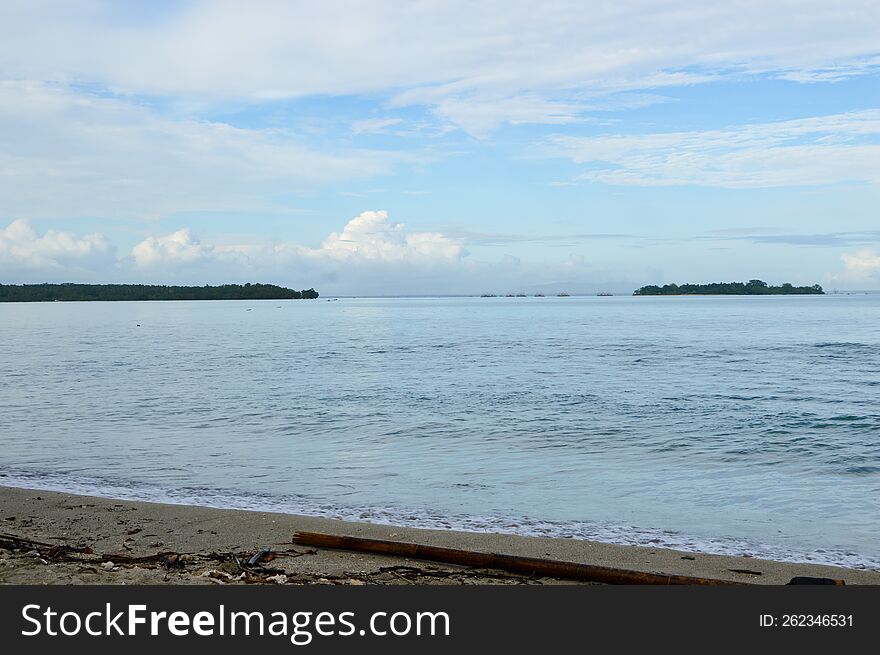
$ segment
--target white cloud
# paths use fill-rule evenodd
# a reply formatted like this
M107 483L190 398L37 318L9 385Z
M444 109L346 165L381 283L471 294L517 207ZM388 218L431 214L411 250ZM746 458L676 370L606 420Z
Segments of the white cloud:
M514 125L530 123L551 124L566 124L584 120L580 115L589 108L582 104L550 101L533 95L524 95L516 97L489 98L485 97L449 98L440 100L434 109L435 114L441 118L459 126L473 136L484 137L503 123Z
M353 121L351 124L351 131L356 134L378 134L387 133L387 128L403 123L402 119L396 118L377 118L375 119L368 119Z
M623 185L661 186L686 184L733 188L749 188L829 184L848 181L880 183L880 109L760 124L745 125L717 130L590 137L556 136L551 140L550 153L571 158L576 163L590 165L578 179Z
M149 237L138 243L130 252L138 268L160 268L169 273L209 264L243 266L253 270L277 268L304 263L312 267L369 264L397 264L402 263L424 266L455 262L466 256L467 252L459 241L447 237L440 233L408 231L403 224L389 221L387 211L365 211L349 221L340 232L332 232L318 248L311 248L297 243L283 242L268 246L253 244L216 245L204 243L188 229L181 229L169 234Z
M34 281L30 276L44 276L35 278L40 281L57 279L58 274L80 277L84 274L93 274L97 270L103 269L114 263L114 247L100 234L78 236L68 232L49 230L39 235L27 221L15 220L0 230L0 272L8 282L27 279Z
M609 286L609 280L627 279L575 255L556 263L528 261L509 253L500 253L491 261L473 259L460 240L438 232L416 231L390 220L385 211L365 211L348 221L341 231L330 234L320 245L313 247L293 242L265 243L237 240L234 234L203 240L186 228L145 238L119 259L113 248L102 235L80 236L49 231L40 236L24 222L15 222L0 231L0 273L4 281L28 283L45 281L114 282L188 284L218 284L234 282L269 282L296 288L316 287L322 294L380 295L439 293L522 292L591 291ZM15 249L18 265L8 254ZM619 282L613 289L635 283Z
M467 254L462 245L457 241L435 232L408 232L403 224L390 222L386 211L365 211L349 221L341 233L334 232L325 240L320 248L301 250L306 256L346 260L380 261L385 262L458 260Z
M497 116L478 121L483 126L509 119L558 121L570 112L560 107L574 90L587 96L630 89L650 89L746 74L766 74L800 81L834 80L865 73L877 65L880 6L871 0L807 0L716 2L697 0L678 2L673 10L662 0L607 0L598 2L509 0L402 3L391 0L370 2L296 3L262 0L244 3L227 0L196 0L162 9L134 10L131 5L84 0L61 4L35 1L0 5L0 61L7 77L96 83L126 93L206 99L258 100L316 95L401 94L417 88L422 97L409 96L412 101L432 105L448 119L470 121L480 102L496 107ZM519 103L550 104L548 112L517 109Z
M880 57L868 57L859 62L853 62L849 65L820 67L807 70L801 70L783 71L777 75L778 78L803 83L813 83L838 82L856 76L869 73L880 65Z
M243 129L223 123L163 117L147 107L117 98L77 92L45 82L0 82L0 196L4 199L2 211L8 215L35 218L94 216L112 218L154 218L185 211L290 211L272 202L271 198L339 181L367 178L389 172L394 162L404 158L396 152L354 149L318 152L302 144L294 134L278 129Z
M849 277L863 280L880 275L880 256L870 249L866 249L850 254L844 254L840 257L844 263L846 269L846 273Z
M340 231L331 233L320 245L314 247L294 242L263 243L231 241L222 237L204 241L187 228L150 236L135 245L127 255L118 258L106 238L100 235L79 236L51 231L39 235L24 221L15 221L0 231L0 272L7 280L23 282L48 281L113 282L199 284L256 281L277 283L298 288L314 286L325 294L385 294L439 292L450 293L517 290L522 285L545 281L547 275L570 274L570 266L524 266L519 259L505 253L496 263L472 261L461 241L438 232L409 230L402 224L390 220L386 211L364 211L347 222Z
M149 237L138 244L132 249L132 255L137 265L143 267L151 267L194 263L211 256L214 250L211 246L205 246L201 244L200 240L187 229L182 229L173 233L157 237Z
M880 279L880 256L872 249L866 248L854 252L840 254L840 260L844 266L843 270L825 273L826 284L849 289L876 289Z

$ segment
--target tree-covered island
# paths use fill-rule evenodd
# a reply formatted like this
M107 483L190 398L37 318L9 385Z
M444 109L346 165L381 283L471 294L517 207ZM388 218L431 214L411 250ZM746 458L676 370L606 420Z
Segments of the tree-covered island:
M180 286L125 284L86 284L64 283L62 284L48 284L0 285L0 302L100 301L146 301L169 300L203 300L314 299L320 295L313 289L299 291L270 284L231 284L215 286Z
M796 287L789 283L785 283L779 286L771 286L760 280L753 279L746 283L738 282L699 284L667 284L663 286L649 285L641 287L633 292L633 296L680 295L809 295L824 294L822 287L818 284Z

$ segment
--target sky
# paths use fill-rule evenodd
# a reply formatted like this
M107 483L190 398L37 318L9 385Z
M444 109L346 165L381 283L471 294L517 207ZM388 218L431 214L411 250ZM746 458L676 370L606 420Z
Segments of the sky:
M821 284L828 289L880 289L880 4L873 0L676 1L362 1L304 2L13 0L0 3L0 282L274 283L334 295L372 295L630 291L644 284L762 279L772 283Z

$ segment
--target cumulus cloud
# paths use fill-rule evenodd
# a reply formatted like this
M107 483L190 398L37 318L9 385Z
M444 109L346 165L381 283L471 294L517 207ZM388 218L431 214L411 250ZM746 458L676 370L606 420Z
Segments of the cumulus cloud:
M878 276L880 273L880 255L869 249L865 249L854 253L845 253L841 257L846 269L846 274L850 277L858 279L866 279Z
M840 255L840 260L843 264L843 269L832 272L827 272L825 276L827 284L854 289L876 289L880 280L880 256L873 248L863 248L853 252L845 252Z
M189 264L203 260L211 256L214 250L211 246L202 245L198 237L194 236L189 229L182 229L173 233L157 237L149 237L138 244L132 249L132 255L137 265L143 267L150 267L183 264Z
M0 272L6 276L18 265L17 282L49 281L120 282L195 284L255 281L271 282L299 288L313 286L326 295L337 293L358 295L417 294L429 292L470 293L492 290L500 292L517 291L535 284L570 278L574 271L570 260L556 266L530 264L510 254L502 254L497 261L473 261L461 240L439 232L412 230L390 219L386 211L370 210L358 214L314 247L295 242L259 243L229 243L228 239L204 240L188 229L148 236L132 247L124 256L116 257L114 249L103 235L82 236L52 231L39 234L24 221L15 221L0 231ZM582 273L590 267L579 266Z
M718 130L581 137L558 135L551 139L549 154L571 158L576 163L589 165L578 179L621 185L662 186L687 184L731 188L750 188L829 184L850 181L880 183L880 109L809 118L739 126Z
M364 211L347 222L340 232L331 232L317 248L294 242L261 243L206 243L188 229L181 229L169 234L150 236L134 246L131 252L132 272L155 279L206 282L229 281L231 276L236 279L268 279L296 285L307 279L310 286L325 282L338 283L353 293L369 284L372 293L385 292L399 285L396 279L402 277L414 282L437 283L428 279L439 271L458 269L468 254L461 242L440 233L408 230L403 224L391 221L386 211Z
M365 211L349 221L340 233L332 232L319 249L301 251L306 255L314 257L328 257L334 259L353 259L390 262L440 260L456 260L466 255L466 251L460 243L439 233L431 232L408 232L404 225L390 221L386 211Z
M49 230L40 235L27 221L18 219L0 230L0 272L8 281L19 281L26 276L40 276L39 281L57 279L58 275L72 275L76 277L103 269L114 262L114 249L104 236L97 234L78 236L73 233Z
M215 284L235 282L269 282L297 288L315 287L324 295L378 295L444 293L592 291L610 288L607 281L624 279L576 255L555 263L529 262L507 252L490 261L473 259L460 239L438 232L412 230L390 219L386 211L365 211L350 219L339 232L333 232L316 247L293 242L263 243L231 243L228 237L202 240L188 229L148 236L119 258L102 235L80 236L49 231L41 235L21 220L0 229L0 272L6 281L28 282L45 281L115 282L184 284ZM17 259L27 261L28 267L9 275L12 251Z
M416 266L430 266L458 261L468 254L459 241L435 232L408 231L403 224L390 221L386 211L365 211L349 221L340 232L332 232L320 246L314 248L293 242L283 242L268 246L252 244L222 245L206 244L188 229L181 229L169 234L148 237L136 245L130 253L137 267L148 269L182 270L206 264L229 265L233 263L251 270L282 268L287 265L306 264L312 266L348 264L355 266L362 264L410 264Z

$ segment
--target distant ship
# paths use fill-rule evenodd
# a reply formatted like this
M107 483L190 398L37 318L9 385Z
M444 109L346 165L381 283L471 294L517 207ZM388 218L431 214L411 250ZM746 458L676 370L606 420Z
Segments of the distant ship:
M613 293L607 292L601 292L597 293L597 296L602 297L610 297L614 295Z
M570 294L564 291L557 294L557 297L568 297Z

